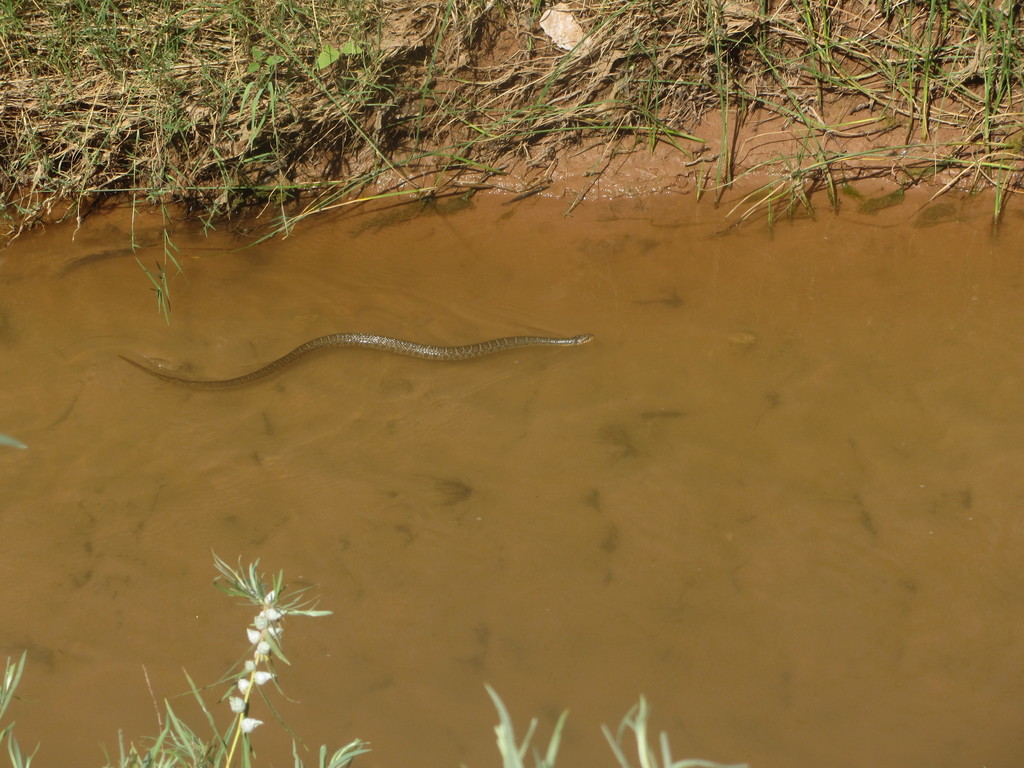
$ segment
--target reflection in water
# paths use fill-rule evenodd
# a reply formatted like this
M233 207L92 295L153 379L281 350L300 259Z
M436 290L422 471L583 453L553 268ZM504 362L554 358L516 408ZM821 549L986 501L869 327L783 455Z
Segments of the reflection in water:
M611 765L597 725L616 722L643 692L678 754L772 766L1011 765L1022 751L1020 512L1024 374L1017 336L1024 314L1020 263L1010 251L1015 221L993 243L984 217L917 228L893 224L890 210L716 236L716 212L672 199L595 204L565 220L561 206L535 198L518 204L384 221L377 213L317 224L289 239L243 251L184 231L175 238L188 258L169 327L155 311L134 258L105 258L126 238L109 221L27 237L8 251L0 270L1 426L31 447L0 452L6 480L0 515L0 558L8 586L0 651L31 653L22 699L13 710L23 744L41 740L40 764L95 763L118 736L156 732L155 701L186 689L181 665L197 680L214 681L233 661L249 617L212 589L212 550L230 562L259 557L267 568L318 585L331 618L289 625L282 714L311 745L369 739L372 765L487 765L495 761L486 681L500 692L518 723L537 713L549 727L564 706L572 709L562 758L569 765ZM116 356L134 354L186 362L184 369L242 375L305 339L336 332L380 333L441 345L509 335L570 335L583 329L597 338L578 350L526 349L449 365L359 351L318 358L281 376L231 391L194 391L137 375ZM269 724L256 735L277 764L292 759ZM47 264L58 250L67 270Z

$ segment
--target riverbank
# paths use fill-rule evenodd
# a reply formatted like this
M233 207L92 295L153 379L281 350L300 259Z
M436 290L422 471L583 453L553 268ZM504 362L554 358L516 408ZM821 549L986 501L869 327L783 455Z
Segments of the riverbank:
M718 196L735 184L754 189L747 205L771 216L810 206L816 192L836 206L844 183L881 178L896 191L925 183L943 189L994 189L995 218L1022 182L1020 27L1012 6L845 2L704 0L667 4L589 0L553 6L541 3L350 3L324 7L310 2L140 3L126 7L49 1L26 13L0 10L5 77L0 84L0 206L6 211L5 238L38 221L81 216L112 198L165 208L213 223L244 213L276 211L278 232L306 216L363 198L384 195L420 197L498 188L511 198L560 188L571 208L591 196L673 190Z

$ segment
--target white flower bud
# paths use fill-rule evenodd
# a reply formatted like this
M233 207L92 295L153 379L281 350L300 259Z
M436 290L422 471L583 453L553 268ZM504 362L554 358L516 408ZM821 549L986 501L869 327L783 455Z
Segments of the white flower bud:
M271 622L279 621L283 615L281 611L274 607L269 607L264 609L261 615Z
M265 595L263 601L265 606L272 606L275 600L276 596L276 591L272 590Z
M246 694L250 686L250 680L247 678L240 678L237 682L237 687L242 694Z
M256 663L252 660L246 660L244 664L244 668L246 672L253 672L256 668Z
M254 618L253 623L254 627L259 630L265 630L269 624L268 620L262 612Z
M249 734L256 729L255 728L262 724L262 721L252 718L244 718L241 722L242 733Z
M260 632L252 628L247 628L247 635L248 639L251 644L255 644L259 642L262 636Z
M254 680L257 685L261 686L268 682L274 677L273 673L266 671L258 671L254 673Z
M239 714L245 711L246 705L243 699L238 697L233 696L229 698L229 705L232 712Z
M260 655L267 656L270 654L271 648L270 644L266 641L262 641L257 644L256 649L256 653Z

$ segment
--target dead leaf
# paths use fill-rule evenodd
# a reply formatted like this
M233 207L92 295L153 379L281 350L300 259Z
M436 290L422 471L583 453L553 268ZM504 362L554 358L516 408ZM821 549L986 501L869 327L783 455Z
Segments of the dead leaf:
M579 54L584 53L590 46L590 41L585 39L586 33L566 3L559 3L544 12L538 20L541 28L558 48L569 51L574 50Z

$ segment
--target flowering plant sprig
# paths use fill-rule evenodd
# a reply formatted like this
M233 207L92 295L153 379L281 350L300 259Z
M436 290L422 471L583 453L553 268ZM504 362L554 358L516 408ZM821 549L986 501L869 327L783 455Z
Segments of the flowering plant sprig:
M224 591L258 608L258 612L247 632L250 649L239 664L220 681L231 680L233 685L225 696L235 716L227 731L221 732L198 687L186 673L192 695L206 717L213 732L212 738L203 738L178 716L167 701L164 718L157 714L161 730L157 736L140 744L120 742L120 753L113 765L123 768L174 768L178 766L203 766L207 768L231 768L236 750L241 743L240 768L252 768L254 761L249 736L260 723L248 713L251 692L275 679L272 664L277 659L287 662L281 651L282 621L286 615L324 616L330 612L315 610L313 601L302 599L300 589L287 598L283 598L286 587L281 573L267 586L253 564L247 567L232 568L215 555L215 564L220 574L215 583ZM366 741L356 739L332 753L323 745L318 754L317 768L349 768L355 758L369 751ZM9 658L0 673L0 722L13 699L26 664L27 652L17 662ZM5 747L14 768L29 768L34 755L23 752L13 733L13 722L0 729L0 748ZM305 768L293 735L294 768Z
M281 641L283 630L282 621L288 615L325 616L332 612L313 609L314 602L301 598L301 589L288 599L284 598L285 587L283 574L279 573L269 586L264 584L257 570L258 560L249 565L247 569L232 567L215 555L215 565L221 575L216 581L217 586L230 595L242 598L259 609L246 633L250 647L250 651L227 696L229 705L236 718L233 734L225 765L230 767L240 739L246 739L263 722L249 715L250 697L255 689L275 679L273 663L276 659L289 664L282 650Z

